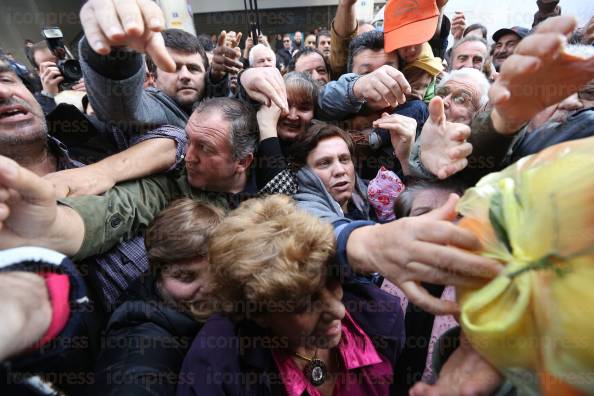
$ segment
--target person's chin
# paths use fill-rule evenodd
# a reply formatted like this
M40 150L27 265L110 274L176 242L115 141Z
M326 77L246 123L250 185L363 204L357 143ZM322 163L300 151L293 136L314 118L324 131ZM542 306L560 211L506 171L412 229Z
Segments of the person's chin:
M191 187L202 189L204 186L204 180L197 175L189 172L187 174L187 180Z
M200 99L199 93L197 91L193 90L183 90L178 92L176 96L176 100L180 105L185 106L191 106Z
M286 142L290 142L295 141L300 134L301 131L293 128L289 129L285 129L279 130L278 134L280 139Z

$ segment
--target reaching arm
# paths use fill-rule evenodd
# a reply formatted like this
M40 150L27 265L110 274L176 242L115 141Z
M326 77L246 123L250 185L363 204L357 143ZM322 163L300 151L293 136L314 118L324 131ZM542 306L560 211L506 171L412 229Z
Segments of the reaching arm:
M340 0L337 9L335 17L331 25L332 42L330 60L330 65L334 75L339 76L345 73L347 69L348 51L351 40L356 34L358 27L355 10L356 0Z
M65 170L47 175L45 179L49 180L54 184L56 191L56 196L60 198L70 196L96 195L104 193L118 183L141 178L166 171L175 163L176 146L174 141L169 139L151 139L140 143L128 149L104 159L94 164L79 168Z

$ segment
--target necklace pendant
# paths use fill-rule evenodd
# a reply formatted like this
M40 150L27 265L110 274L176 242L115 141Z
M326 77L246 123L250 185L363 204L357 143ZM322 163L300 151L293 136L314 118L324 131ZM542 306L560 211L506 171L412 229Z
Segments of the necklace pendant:
M325 364L322 360L314 358L306 364L303 371L305 376L307 377L311 384L317 387L321 385L326 381L328 373L327 368Z

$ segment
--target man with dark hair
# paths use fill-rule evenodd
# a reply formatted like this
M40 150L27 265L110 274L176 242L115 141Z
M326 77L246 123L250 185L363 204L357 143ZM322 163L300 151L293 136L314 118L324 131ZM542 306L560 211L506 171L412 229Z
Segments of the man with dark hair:
M323 30L318 33L316 40L317 49L328 59L329 59L331 52L331 34L328 30Z
M194 35L178 29L168 29L160 33L164 25L163 13L156 4L149 2L138 3L130 1L129 6L136 8L136 14L121 5L107 4L112 0L89 0L81 10L80 16L85 36L79 44L81 68L85 77L90 103L99 119L116 124L122 131L139 133L165 124L184 127L195 103L205 97L226 95L228 87L226 75L219 80L208 69L209 63L200 41ZM141 52L147 52L156 66L156 85L158 89L150 88L145 90L143 86L145 70ZM106 7L126 11L126 15L119 17L124 23L109 18L101 11ZM138 30L147 32L141 36ZM238 63L232 58L231 63ZM219 61L225 61L224 56Z
M327 60L319 50L306 47L305 48L297 52L292 59L289 65L289 72L294 71L307 73L311 75L314 81L321 87L328 83L330 80L330 68Z
M397 68L399 61L397 51L386 53L384 49L384 36L383 32L377 31L370 31L357 36L351 41L349 49L348 71L361 75L371 72L384 65L389 65Z

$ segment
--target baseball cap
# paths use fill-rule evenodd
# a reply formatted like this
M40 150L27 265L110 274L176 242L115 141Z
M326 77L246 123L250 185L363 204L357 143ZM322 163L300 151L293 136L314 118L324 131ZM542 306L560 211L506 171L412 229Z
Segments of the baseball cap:
M507 34L513 34L517 35L520 39L522 39L529 35L529 29L517 26L515 26L511 28L506 28L500 29L493 34L492 38L494 42L496 42L503 36Z
M435 33L437 26L439 15L439 11L435 0L389 0L384 12L384 48L386 52L391 52L397 49L409 46L423 43L430 40Z

